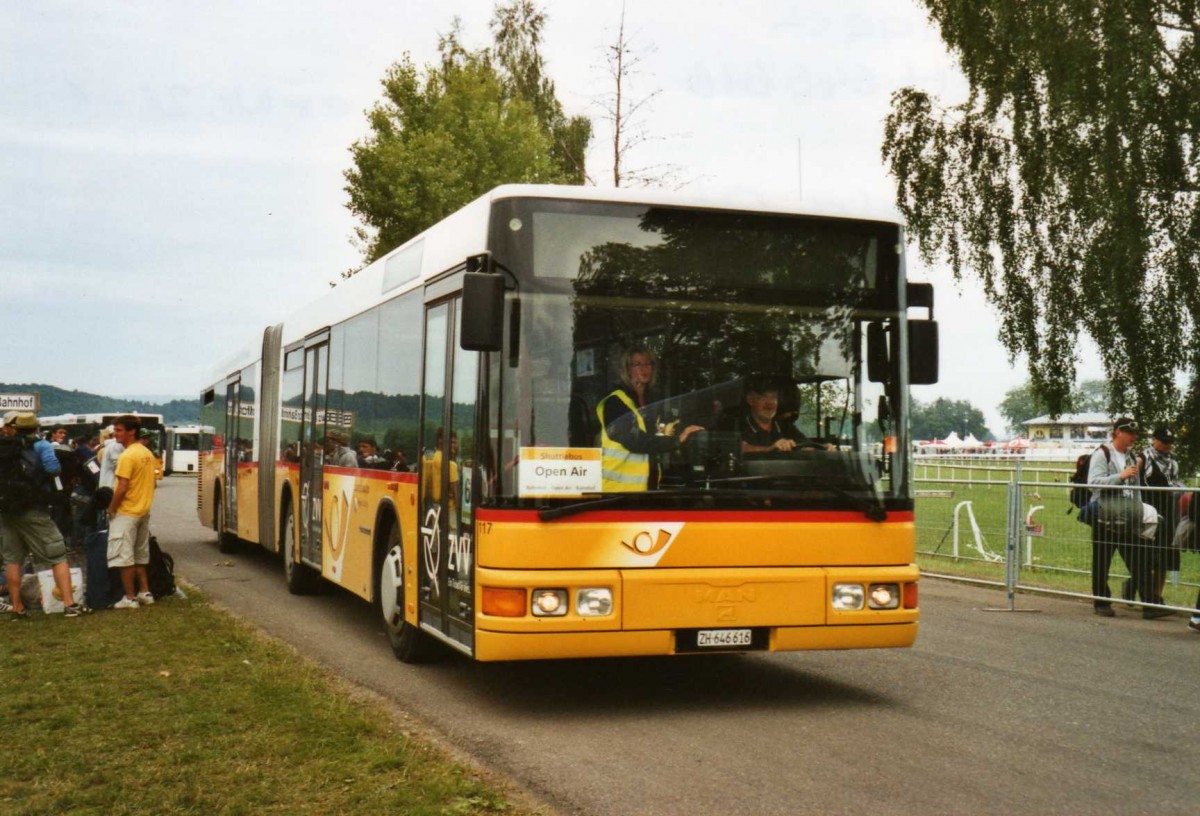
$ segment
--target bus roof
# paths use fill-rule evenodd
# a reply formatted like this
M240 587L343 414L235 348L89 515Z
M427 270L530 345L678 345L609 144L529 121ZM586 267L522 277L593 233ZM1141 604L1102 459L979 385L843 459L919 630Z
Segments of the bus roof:
M558 185L515 184L498 186L365 267L321 297L287 314L282 322L281 344L285 347L327 326L332 326L369 309L377 303L421 286L423 282L463 262L467 257L487 250L488 223L492 202L520 198L618 203L851 219L901 224L899 213L884 207L867 209L829 203L818 205L793 199L744 196L692 191L672 192L640 188L607 188ZM225 358L210 374L209 387L260 358L262 346L261 334Z

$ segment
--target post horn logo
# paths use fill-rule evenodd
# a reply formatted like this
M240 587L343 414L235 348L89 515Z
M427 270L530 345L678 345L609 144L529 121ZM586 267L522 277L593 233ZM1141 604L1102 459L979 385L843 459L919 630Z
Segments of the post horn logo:
M671 531L659 528L657 535L645 530L635 533L631 541L622 540L621 544L639 555L652 555L660 552L668 546L672 539L673 535Z

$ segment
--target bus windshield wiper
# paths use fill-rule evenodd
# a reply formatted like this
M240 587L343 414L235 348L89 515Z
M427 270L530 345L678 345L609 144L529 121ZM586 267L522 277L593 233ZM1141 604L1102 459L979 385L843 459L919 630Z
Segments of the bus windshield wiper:
M539 511L539 518L544 521L548 521L578 514L590 510L617 507L627 504L636 504L648 497L655 497L660 500L668 493L657 491L650 492L641 491L601 497L549 508L544 508Z
M830 494L846 501L872 521L884 521L888 513L880 500L860 497L838 487L822 486L800 489L778 489L709 487L623 493L615 496L606 496L539 510L539 518L545 522L579 514L586 511L649 503L667 504L674 499L723 497L728 498L769 499L791 499L804 498L808 493L821 492ZM732 477L721 481L725 483L744 482L762 482L764 477Z

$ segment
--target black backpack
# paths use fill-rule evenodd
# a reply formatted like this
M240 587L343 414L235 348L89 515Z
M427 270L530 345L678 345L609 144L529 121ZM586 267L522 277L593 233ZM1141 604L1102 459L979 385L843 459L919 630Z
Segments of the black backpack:
M44 472L29 439L24 436L0 437L0 513L11 514L22 513L39 506L45 506L48 501Z
M149 541L150 556L147 568L147 575L150 592L157 600L174 594L176 590L173 557L162 550L155 536L151 535Z
M1071 483L1077 485L1070 490L1069 499L1074 507L1082 509L1091 501L1091 491L1088 485L1088 474L1093 453L1081 454L1077 459L1075 470L1070 479ZM1106 445L1101 445L1098 449L1104 452L1106 461L1111 462L1111 455Z

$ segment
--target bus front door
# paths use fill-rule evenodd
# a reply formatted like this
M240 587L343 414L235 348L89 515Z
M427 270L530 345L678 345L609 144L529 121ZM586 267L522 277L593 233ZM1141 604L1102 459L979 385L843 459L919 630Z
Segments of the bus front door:
M224 528L219 533L229 532L233 536L238 529L237 470L242 446L238 437L238 420L240 409L240 378L226 384L226 408L224 420L224 428L225 450L222 505L225 511Z
M305 349L305 379L300 444L301 448L300 469L301 518L298 523L300 542L300 560L320 572L321 564L324 445L324 428L326 408L329 349L327 334L324 339L312 343Z
M420 475L420 538L418 571L421 627L434 632L469 654L473 653L475 601L474 594L474 559L475 549L470 482L473 470L472 457L479 353L463 351L455 341L459 299L431 306L426 313L426 323Z

